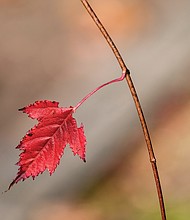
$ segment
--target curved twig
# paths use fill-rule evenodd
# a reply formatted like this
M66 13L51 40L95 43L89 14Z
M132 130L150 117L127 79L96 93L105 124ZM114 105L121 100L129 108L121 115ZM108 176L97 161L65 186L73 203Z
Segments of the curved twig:
M156 158L154 152L150 136L147 125L141 105L134 85L132 79L130 75L130 72L127 67L125 63L116 46L105 28L90 5L87 0L81 0L82 3L88 12L99 29L109 45L113 52L122 70L122 74L124 74L132 96L134 101L139 118L141 124L149 155L150 160L152 167L153 172L157 191L159 201L162 220L166 220L166 215L164 201L161 184L160 181L158 170L156 162Z

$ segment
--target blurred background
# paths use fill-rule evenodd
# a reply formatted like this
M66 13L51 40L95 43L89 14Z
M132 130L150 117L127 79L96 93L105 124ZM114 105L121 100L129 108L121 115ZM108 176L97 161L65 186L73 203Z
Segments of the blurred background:
M82 105L75 114L78 123L84 122L87 139L87 162L85 165L78 157L74 157L68 146L59 166L50 178L47 171L33 181L31 178L14 186L10 191L0 196L0 211L2 219L11 220L58 220L62 219L81 220L91 219L100 220L113 220L160 219L157 196L152 173L144 140L136 112L127 84L123 81L109 86L101 90ZM80 2L75 0L35 0L31 1L19 0L0 0L0 98L1 102L0 115L0 189L2 193L16 176L18 167L14 165L18 160L20 151L14 149L24 135L36 122L16 110L35 101L45 99L59 101L61 106L74 106L89 92L98 86L121 75L121 71L110 49ZM150 130L158 163L166 204L168 219L177 220L184 220L190 217L190 167L189 163L190 145L190 89L189 85L190 53L190 1L186 0L167 1L161 0L91 0L90 2L109 32L113 38L129 68L140 98Z

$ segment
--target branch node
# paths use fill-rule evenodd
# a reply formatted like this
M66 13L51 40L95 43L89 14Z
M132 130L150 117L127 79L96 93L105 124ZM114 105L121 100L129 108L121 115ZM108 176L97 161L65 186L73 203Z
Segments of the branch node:
M124 68L122 72L124 75L125 73L125 78L127 74L130 75L130 70L128 68Z
M156 158L151 158L150 161L151 163L156 164Z

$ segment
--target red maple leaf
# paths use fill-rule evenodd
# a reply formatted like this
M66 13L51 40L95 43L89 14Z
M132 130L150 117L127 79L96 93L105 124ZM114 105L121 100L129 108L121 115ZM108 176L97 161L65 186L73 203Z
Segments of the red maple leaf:
M51 175L55 170L60 161L62 155L67 144L69 144L74 154L74 155L78 155L85 163L85 152L86 138L84 134L83 124L78 129L76 121L72 116L74 112L73 107L66 108L62 107L63 108L58 107L58 102L44 100L46 101L37 101L33 104L27 106L19 110L27 113L30 118L39 120L37 125L36 125L30 130L27 133L23 138L17 148L24 151L20 155L20 159L17 165L20 166L16 178L12 182L9 187L9 189L16 183L27 178L31 176L34 178L41 173L42 173L47 169Z

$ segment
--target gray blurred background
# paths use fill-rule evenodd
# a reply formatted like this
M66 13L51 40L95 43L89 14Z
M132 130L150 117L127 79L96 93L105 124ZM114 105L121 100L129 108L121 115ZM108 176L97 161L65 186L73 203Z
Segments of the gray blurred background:
M59 101L61 106L74 106L89 92L98 86L121 75L121 71L110 49L80 2L75 0L35 0L31 1L19 0L0 0L0 98L1 102L0 115L0 191L4 191L15 177L18 167L14 165L19 159L19 151L15 149L22 137L36 122L16 110L38 100L45 99ZM86 219L106 219L110 220L135 219L160 219L154 183L140 125L127 85L125 81L108 86L101 90L82 105L75 114L78 123L84 122L87 139L87 163L85 164L77 157L73 157L71 150L67 148L55 173L50 178L47 171L34 180L29 179L16 185L8 192L0 195L0 213L2 219L9 220L36 220L40 219L53 220L70 218L71 220ZM190 46L190 1L186 0L167 1L161 0L90 0L92 5L114 40L129 68L137 88L152 136L165 195L168 218L175 220L189 219L190 213L190 167L189 163L190 143L190 118L189 114L190 106L189 68Z

